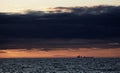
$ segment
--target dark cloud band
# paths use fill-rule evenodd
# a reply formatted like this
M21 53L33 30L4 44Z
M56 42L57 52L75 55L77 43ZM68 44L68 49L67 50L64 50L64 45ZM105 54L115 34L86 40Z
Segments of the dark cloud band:
M41 39L60 39L58 38L67 39L103 39L101 38L107 39L119 38L120 36L120 6L97 6L93 7L61 7L53 8L56 10L54 11L45 12L41 11L28 11L24 14L14 14L4 13L0 13L0 37L5 39L7 38L11 39L12 38L21 38L25 39L28 38L32 39L36 38ZM10 43L11 42L7 40L4 40L0 41L0 42L3 47L3 43L6 47L6 43ZM17 40L13 40L13 41L18 43ZM86 44L85 42L83 45ZM56 45L55 42L54 45ZM63 45L65 44L64 42ZM34 42L36 42L35 40ZM118 40L117 42L119 42Z
M88 7L80 8L82 7L70 8L66 8L62 7L54 8L59 10L66 9L70 10L73 12L68 12L58 13L60 12L54 13L45 13L41 11L29 11L25 14L7 14L1 13L0 16L0 32L1 36L19 37L27 37L49 38L87 38L91 37L95 38L100 37L120 37L119 33L120 33L120 12L120 7L118 6L97 6L99 7L86 8Z

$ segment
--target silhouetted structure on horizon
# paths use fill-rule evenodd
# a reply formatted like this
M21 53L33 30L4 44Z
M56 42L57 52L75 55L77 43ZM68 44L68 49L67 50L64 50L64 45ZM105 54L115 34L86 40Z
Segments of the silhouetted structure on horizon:
M80 58L79 54L77 57L78 58Z
M81 56L79 55L75 58L95 58L93 57Z

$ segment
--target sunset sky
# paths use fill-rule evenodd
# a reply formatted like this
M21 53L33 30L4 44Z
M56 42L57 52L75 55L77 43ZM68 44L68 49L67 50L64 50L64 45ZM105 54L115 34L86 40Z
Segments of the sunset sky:
M25 49L16 49L2 50L0 52L0 58L47 58L45 57L50 58L60 58L75 57L79 56L86 57L119 57L120 55L119 53L120 49L116 48L118 49L94 49L82 48L75 50L68 50L61 48L58 49L57 47L58 50L44 51L43 51L36 49L27 50ZM104 53L105 52L107 53ZM104 56L101 56L102 55Z
M74 0L76 1L72 0L0 0L0 11L3 12L16 12L23 11L27 9L34 10L46 10L44 9L49 8L53 7L51 8L56 7L67 7L82 6L87 6L102 5L113 5L117 6L120 5L120 0Z
M0 58L32 58L46 58L71 57L75 57L79 55L81 56L100 57L120 57L120 0L0 0Z

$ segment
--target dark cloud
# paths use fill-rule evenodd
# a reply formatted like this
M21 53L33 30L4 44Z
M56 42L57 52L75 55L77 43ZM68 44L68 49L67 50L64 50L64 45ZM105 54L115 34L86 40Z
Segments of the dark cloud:
M119 22L120 16L120 7L118 6L97 6L99 7L86 8L88 7L80 8L79 7L73 8L69 8L59 7L57 8L61 10L64 9L68 9L72 11L72 12L54 13L44 13L41 11L27 11L27 13L25 14L7 14L1 13L0 16L0 31L1 36L18 37L30 37L47 38L89 38L94 37L92 38L105 37L119 37L120 29L120 20Z
M1 39L1 41L7 41L1 44L0 45L0 49L35 49L33 48L37 49L36 48L41 50L42 51L48 51L58 49L69 49L73 48L74 49L85 48L89 48L93 49L92 48L100 49L109 48L107 49L112 48L119 48L120 46L120 40L118 39L114 40L116 39L112 40L114 39L34 39L36 38L32 39L34 38L30 39L32 38L26 39L28 38L20 39L16 38L15 40L15 38L13 39L9 38L11 39Z
M29 10L27 11L23 14L16 14L4 13L0 13L0 34L1 40L0 42L1 48L18 48L19 45L19 48L30 48L32 47L28 47L29 45L33 45L32 48L36 47L40 47L41 46L45 47L45 45L54 47L58 47L59 45L67 45L72 47L79 45L79 47L100 47L105 47L104 43L108 39L112 41L105 43L106 44L109 46L117 46L118 48L118 45L111 45L111 43L119 43L119 41L120 40L114 39L118 41L113 42L115 41L111 40L112 39L117 38L119 39L120 35L120 6L96 6L92 7L60 7L52 8L56 11L42 12L44 11L31 11ZM77 43L71 42L73 43L67 43L63 41L64 43L56 43L59 42L60 42L60 40L58 41L53 43L52 44L50 40L50 43L44 42L46 40L40 41L42 40L34 40L35 38L38 39L61 39L65 40L70 39L88 39L98 41L95 39L105 39L105 41L98 44L97 45L95 41L94 44L92 44L90 43L92 42L84 43L84 41ZM16 38L22 38L22 40L16 40ZM31 40L26 40L29 39ZM75 45L70 45L73 44Z
M119 13L120 11L120 6L106 6L102 5L100 6L86 7L61 7L51 8L49 9L53 9L56 10L52 12L54 13L59 12L63 13L61 12L67 12L81 15L86 14L84 15L88 14L97 15L104 14L108 13L106 14L110 13L114 13L112 12L117 13ZM116 10L118 11L115 11Z

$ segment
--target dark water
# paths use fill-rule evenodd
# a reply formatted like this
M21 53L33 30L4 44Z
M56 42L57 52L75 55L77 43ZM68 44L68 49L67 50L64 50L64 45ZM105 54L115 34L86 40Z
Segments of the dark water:
M0 73L120 73L120 58L40 58L38 59L39 58L34 59L36 58L23 59L25 58L17 59L17 58L15 59L0 59Z

